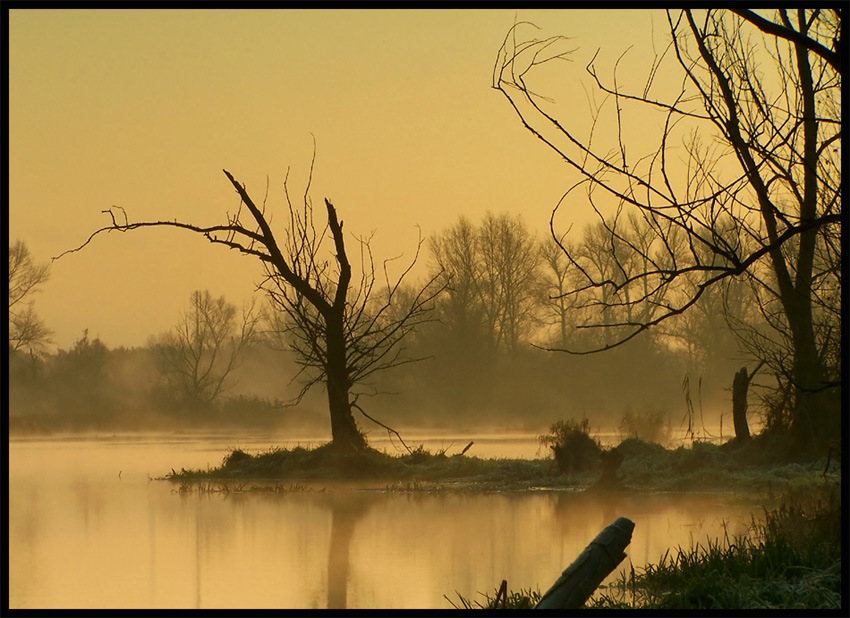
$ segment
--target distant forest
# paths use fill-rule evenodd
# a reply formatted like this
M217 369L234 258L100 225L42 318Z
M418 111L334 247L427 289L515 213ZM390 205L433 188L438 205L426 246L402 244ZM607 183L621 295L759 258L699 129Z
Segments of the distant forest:
M427 274L443 287L430 305L428 319L403 340L405 363L375 375L359 392L357 403L367 414L396 429L539 431L557 420L588 418L592 429L641 431L626 420L651 417L674 429L697 423L732 435L730 391L734 375L743 366L762 367L752 383L750 410L752 421L770 427L788 422L782 373L763 363L745 343L757 332L761 346L770 333L747 285L735 279L709 289L691 310L608 350L592 354L564 353L598 348L618 339L634 308L628 303L617 304L615 296L638 293L629 287L581 289L582 269L616 282L623 264L642 258L633 248L647 232L634 217L616 245L601 225L589 226L568 245L579 264L569 263L554 238L536 238L519 215L489 213L477 223L463 217L426 243ZM10 291L10 432L16 433L95 430L262 429L323 436L328 422L320 383L300 399L306 373L291 352L287 327L264 299L240 309L226 299L196 290L168 333L152 334L145 347L110 349L85 331L70 349L47 352L50 330L35 316L31 296L14 306ZM26 259L10 265L10 281L37 268L19 242L11 249L25 252ZM384 429L357 413L357 421L363 430L381 433ZM650 312L664 300L656 298L641 310ZM47 281L46 269L28 292Z

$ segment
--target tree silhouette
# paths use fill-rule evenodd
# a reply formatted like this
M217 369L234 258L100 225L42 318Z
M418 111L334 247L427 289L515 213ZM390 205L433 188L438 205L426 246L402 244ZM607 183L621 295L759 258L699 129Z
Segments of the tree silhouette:
M33 261L28 248L24 242L17 240L9 247L9 352L27 350L32 354L40 350L49 342L52 333L34 311L32 297L49 278L49 264L36 265Z
M207 403L215 400L228 387L226 380L238 364L241 354L255 337L258 318L252 306L243 311L241 323L237 324L237 307L222 297L215 298L208 290L192 292L187 310L182 313L173 329L154 339L152 347L157 351L159 363L169 386L181 396L190 401Z
M111 224L95 231L81 246L60 255L81 250L100 234L115 231L123 232L150 227L173 227L200 234L213 244L219 244L259 259L265 268L266 276L260 286L286 315L288 333L293 336L291 347L308 376L305 390L318 383L324 384L327 393L333 446L343 450L356 451L364 449L367 443L352 414L353 408L390 431L388 427L371 417L358 405L352 388L375 372L385 370L411 360L404 356L401 341L415 326L428 318L428 301L440 290L428 283L409 299L404 311L390 311L396 293L418 258L421 240L411 264L393 281L384 267L386 293L379 302L376 294L380 287L373 263L367 261L367 270L354 282L343 233L343 223L330 199L324 200L327 217L326 225L320 228L315 225L308 181L300 207L294 205L284 180L284 190L289 212L289 225L276 237L265 213L265 202L259 207L243 186L226 170L222 171L240 197L240 208L222 225L202 226L176 221L129 222L123 209L116 206L104 211L111 219ZM371 257L368 240L361 240L361 249ZM327 240L332 247L326 250Z
M525 126L579 174L579 180L568 189L555 211L570 197L575 202L580 188L612 239L627 244L620 216L636 212L651 230L650 244L630 247L645 257L645 266L615 280L587 273L585 286L617 292L640 281L646 291L624 302L636 306L657 302L658 291L667 290L650 315L632 311L616 323L618 339L588 350L565 350L585 354L619 345L645 330L691 309L708 288L728 278L744 277L760 290L763 313L770 315L789 352L781 376L794 390L792 430L802 445L825 441L838 427L837 367L827 365L818 338L820 322L836 318L822 299L840 290L841 150L841 10L808 8L776 11L773 21L753 11L667 11L669 45L652 63L643 91L625 92L615 75L611 84L601 78L593 57L585 69L604 104L593 107L590 131L557 114L557 107L529 86L536 68L551 61L568 59L572 51L562 51L563 36L521 39L517 31L529 24L516 24L508 33L495 62L493 86L503 93ZM679 72L681 87L666 100L656 97L655 78L667 58ZM642 122L639 141L628 141L629 119L645 110L658 114L659 123ZM569 261L578 266L579 259L562 243Z

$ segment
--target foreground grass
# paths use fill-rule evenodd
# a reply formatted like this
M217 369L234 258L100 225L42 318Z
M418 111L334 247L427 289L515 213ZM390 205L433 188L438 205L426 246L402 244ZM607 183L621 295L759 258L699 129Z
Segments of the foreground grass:
M838 484L824 483L818 486L793 490L785 496L781 506L765 513L753 526L749 535L733 539L726 538L668 552L655 564L621 573L620 580L608 587L599 589L585 606L591 609L685 609L840 609L842 605L841 564L841 505ZM493 595L481 593L479 601L459 596L457 602L445 597L457 609L521 609L534 607L542 595L536 590L507 591L505 582Z

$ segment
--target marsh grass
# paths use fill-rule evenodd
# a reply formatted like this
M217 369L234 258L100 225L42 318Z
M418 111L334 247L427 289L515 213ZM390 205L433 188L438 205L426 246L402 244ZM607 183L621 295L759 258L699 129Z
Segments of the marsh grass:
M597 439L590 436L589 420L584 418L579 421L574 419L561 420L551 425L549 433L538 437L540 445L551 450L555 461L560 470L566 473L581 473L598 468L599 458L602 449Z
M446 595L442 595L454 609L472 610L477 609L512 609L516 610L531 609L540 601L542 595L538 589L521 589L517 591L508 590L507 581L503 580L501 586L497 588L492 596L488 593L478 593L480 600L466 598L456 591L457 603Z
M699 441L673 449L667 449L655 443L629 437L615 448L624 456L618 472L624 486L638 490L667 491L695 491L721 489L740 490L763 493L787 491L796 487L804 487L824 483L823 464L818 460L796 461L773 451L771 444L756 440L745 444L727 443L720 445ZM834 475L833 480L840 480L840 475Z
M473 482L478 490L499 489L525 489L542 483L548 486L567 486L575 482L575 478L561 474L549 460L497 459L486 459L458 454L448 456L444 450L433 453L421 446L402 455L392 455L372 449L357 454L341 453L329 445L309 449L298 446L290 449L274 448L252 455L237 448L226 454L219 467L203 470L174 470L163 478L174 482L187 483L208 481L231 482L296 480L301 481L324 480L385 480L389 491L435 491L435 483L462 490Z
M666 553L658 562L629 573L621 572L621 580L595 596L587 606L598 608L669 609L839 609L841 605L840 503L831 492L825 502L806 505L789 496L777 510L765 511L762 521L754 521L750 535L732 539L725 537Z
M286 485L278 482L261 484L244 482L238 483L214 482L190 482L184 481L172 492L183 496L192 494L203 495L218 494L227 495L231 494L254 493L282 494L312 492L322 493L326 490L322 488L318 489L302 485L297 483Z

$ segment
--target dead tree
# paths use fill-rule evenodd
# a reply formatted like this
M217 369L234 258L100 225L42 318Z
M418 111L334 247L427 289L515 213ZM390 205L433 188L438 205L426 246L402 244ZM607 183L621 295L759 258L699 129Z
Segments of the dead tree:
M551 100L538 94L540 84L531 85L536 66L570 57L574 50L564 51L565 37L521 38L517 30L534 24L520 23L510 30L497 56L492 86L503 93L527 129L566 162L579 177L555 208L550 225L556 241L555 216L563 203L583 199L598 215L612 245L625 246L641 257L642 268L630 269L621 262L617 278L588 271L566 242L560 245L572 266L585 280L568 294L601 293L603 303L623 317L617 320L583 324L588 328L614 328L618 338L589 349L562 350L573 353L589 353L614 347L694 306L707 289L732 278L747 278L765 294L763 311L781 322L780 332L792 353L784 370L795 393L792 430L804 444L822 441L839 418L837 407L824 405L824 392L838 389L837 368L827 365L817 346L822 320L836 321L823 300L840 290L841 152L842 120L840 112L842 67L839 54L842 34L841 10L804 8L793 13L781 8L772 21L752 11L667 11L669 45L653 62L643 89L628 93L619 83L616 68L612 82L602 78L594 55L586 67L592 85L605 101L590 110L590 130L582 119L559 117ZM641 216L651 231L649 242L641 245L629 240L621 220L632 213ZM668 96L656 97L655 76L679 71L681 87ZM640 124L640 142L628 143L629 118ZM657 113L658 123L648 123L635 114ZM598 125L607 122L612 130L607 142ZM628 311L649 304L651 311Z
M386 426L369 416L357 403L353 387L375 373L415 359L406 358L401 342L414 327L428 319L431 299L439 290L430 282L411 295L403 310L395 306L397 292L418 258L421 238L412 262L397 278L390 279L385 265L385 293L380 301L376 298L380 286L373 266L352 284L352 267L346 251L343 225L332 202L324 199L328 223L322 228L315 227L308 181L302 204L297 208L290 199L285 180L284 191L289 210L289 226L276 236L265 213L265 202L259 207L243 186L226 170L222 170L240 198L239 208L224 224L203 226L175 221L129 222L123 209L116 206L104 211L111 219L111 224L95 231L81 246L60 255L81 250L100 234L116 231L122 232L149 227L173 227L200 234L213 244L219 244L259 259L265 268L266 276L260 286L286 315L289 334L293 336L291 348L307 374L307 381L298 398L315 384L323 383L327 393L333 446L348 451L358 451L366 448L366 440L351 411L355 409L388 430ZM361 247L370 255L368 240L361 240ZM329 256L324 252L327 239L332 243ZM249 216L244 216L243 207L247 209Z
M747 420L747 397L749 381L746 367L742 367L735 375L733 381L733 421L736 439L741 440L748 440L750 436Z
M747 403L749 385L754 377L764 363L760 363L753 372L749 374L746 367L742 367L735 375L733 381L732 393L733 407L733 422L736 440L748 440L750 435L747 418L748 401Z

